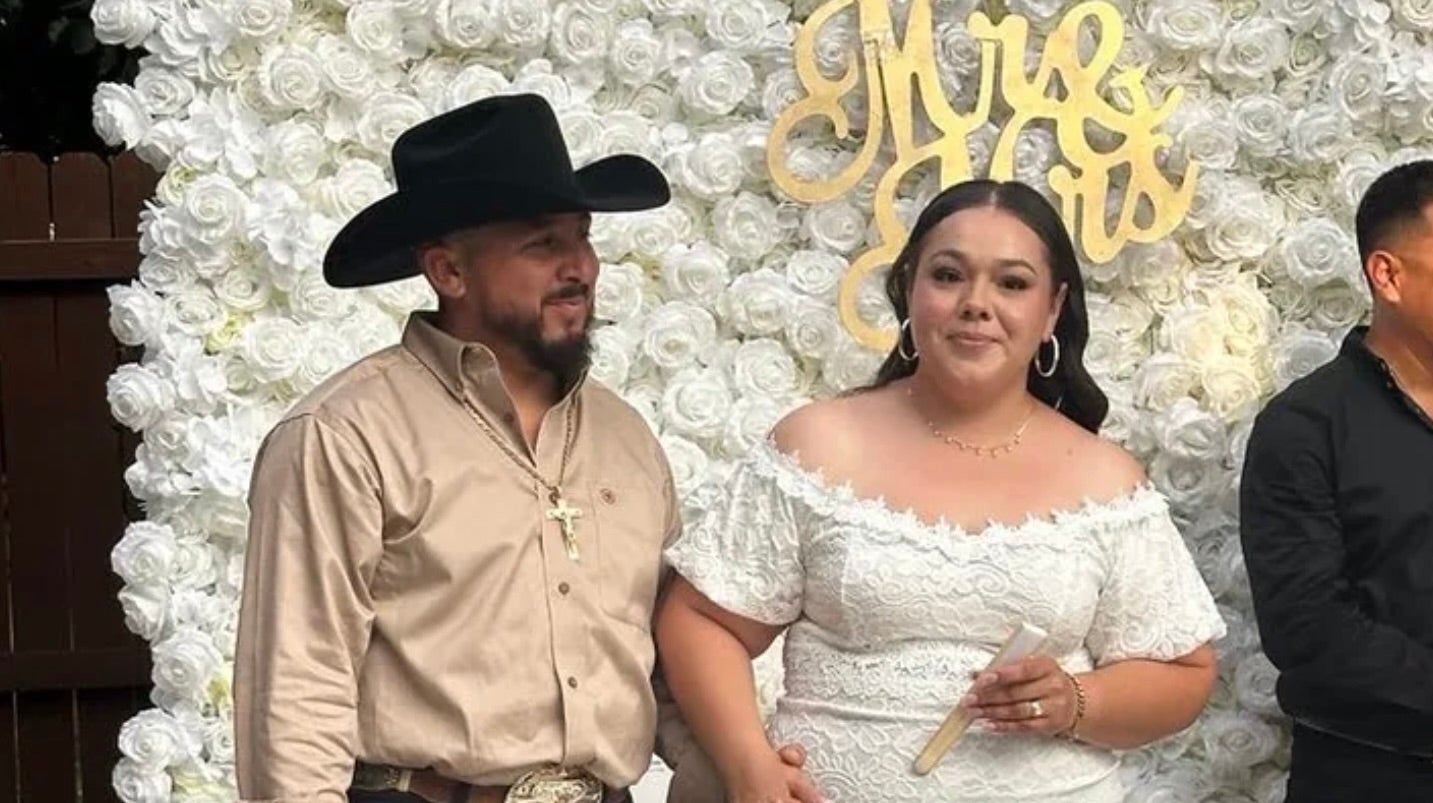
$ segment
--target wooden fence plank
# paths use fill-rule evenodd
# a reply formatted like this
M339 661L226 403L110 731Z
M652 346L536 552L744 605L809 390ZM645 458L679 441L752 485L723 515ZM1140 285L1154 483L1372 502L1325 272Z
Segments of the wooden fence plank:
M157 173L132 152L127 152L111 161L110 166L112 207L111 216L113 221L112 236L119 238L132 238L137 236L139 216L146 200L152 197L159 177Z
M0 154L0 240L15 239L49 239L50 209L48 168L39 158L31 154Z
M17 761L15 738L16 722L15 702L17 695L9 692L0 693L0 803L16 803L18 797L16 767Z
M60 157L50 168L51 213L55 228L55 239L104 238L112 236L110 174L108 164L97 155L89 153L67 153Z
M31 282L73 280L107 280L122 281L136 277L139 256L138 240L96 239L49 241L28 240L0 242L0 282Z
M85 283L57 296L56 315L61 394L55 400L65 423L58 446L68 467L68 492L85 503L68 505L63 509L70 545L71 605L74 649L79 650L129 646L142 648L143 642L124 628L122 609L115 600L123 584L110 567L109 554L124 531L125 517L120 450L120 426L112 418L106 398L106 382L118 363L118 346L108 328L108 301L102 285Z
M0 689L25 692L83 689L109 689L151 686L150 657L145 646L128 646L119 648L84 650L28 651L0 656Z
M81 775L81 794L83 803L118 803L118 798L112 787L112 769L121 756L117 744L117 735L124 722L140 710L140 702L135 691L126 689L77 692L77 707L79 714L79 759Z
M75 803L77 783L74 771L76 756L74 717L74 691L45 691L18 694L17 710L19 715L18 738L20 803Z

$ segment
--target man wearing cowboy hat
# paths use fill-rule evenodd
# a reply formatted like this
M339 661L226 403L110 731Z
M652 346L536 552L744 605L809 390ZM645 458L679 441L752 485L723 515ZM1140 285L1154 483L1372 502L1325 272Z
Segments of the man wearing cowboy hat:
M438 294L438 310L412 315L400 344L363 359L324 383L287 413L259 450L251 486L251 524L235 666L236 760L241 798L272 803L559 801L619 801L649 765L657 719L650 620L660 581L662 546L681 526L672 481L663 452L640 415L585 375L598 261L588 239L590 213L651 209L669 201L668 184L654 164L633 155L612 156L574 172L552 110L536 95L492 97L422 123L398 138L392 155L397 191L359 213L336 237L325 258L324 277L335 287L360 287L423 273Z

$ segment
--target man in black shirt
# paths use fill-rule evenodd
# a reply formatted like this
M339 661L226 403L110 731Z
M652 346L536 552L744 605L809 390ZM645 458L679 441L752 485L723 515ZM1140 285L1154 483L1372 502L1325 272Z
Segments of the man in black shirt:
M1398 166L1375 181L1363 198L1356 219L1358 246L1373 300L1372 325L1351 330L1337 358L1279 393L1258 416L1249 443L1241 484L1241 536L1264 650L1281 673L1276 690L1281 706L1294 721L1293 755L1287 803L1433 802L1433 161Z

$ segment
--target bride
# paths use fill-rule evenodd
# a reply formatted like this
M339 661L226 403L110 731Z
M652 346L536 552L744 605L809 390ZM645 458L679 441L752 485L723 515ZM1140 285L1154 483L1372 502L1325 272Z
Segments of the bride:
M692 732L713 762L733 803L1026 800L1110 803L1123 800L1116 751L1143 745L1187 727L1205 705L1217 673L1210 642L1225 628L1161 497L1132 456L1096 435L1109 404L1080 362L1088 331L1080 270L1059 215L1037 192L1016 182L972 181L945 190L923 211L888 278L887 291L901 324L899 341L871 388L796 410L738 467L725 508L715 510L668 548L667 559L678 574L657 615L656 636L665 678ZM749 662L785 630L785 691L768 723L759 714ZM927 775L914 772L914 760L957 704L974 724ZM993 672L981 671L1021 622L1049 633L1039 653ZM772 745L804 747L805 768L790 767Z

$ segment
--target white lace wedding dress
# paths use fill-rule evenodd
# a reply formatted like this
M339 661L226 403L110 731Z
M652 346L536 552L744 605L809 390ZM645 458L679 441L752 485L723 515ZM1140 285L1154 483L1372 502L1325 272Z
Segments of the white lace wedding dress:
M1224 624L1158 492L1147 486L1115 500L974 533L921 519L828 483L765 441L737 468L725 506L712 511L667 550L674 568L714 602L733 612L770 624L790 624L784 644L784 691L767 726L774 743L800 742L809 750L808 769L823 795L836 803L936 803L940 801L1055 801L1062 803L1116 803L1124 798L1116 756L1108 751L1052 737L970 732L927 777L912 772L913 759L968 687L971 673L981 668L1022 620L1051 633L1045 649L1072 673L1126 658L1173 659L1224 633Z

